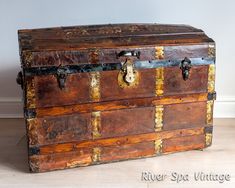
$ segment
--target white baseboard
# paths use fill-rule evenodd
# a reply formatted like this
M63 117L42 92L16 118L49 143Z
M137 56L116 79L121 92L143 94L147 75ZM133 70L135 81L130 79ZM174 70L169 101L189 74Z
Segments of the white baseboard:
M21 99L19 98L11 98L3 97L5 98L0 98L0 118L23 118L23 103Z
M23 104L21 99L17 98L0 98L0 118L23 118ZM218 99L217 99L215 103L214 112L214 117L217 118L235 118L235 97L222 97Z
M214 110L214 117L217 118L235 118L235 97L223 97L219 98L215 101Z

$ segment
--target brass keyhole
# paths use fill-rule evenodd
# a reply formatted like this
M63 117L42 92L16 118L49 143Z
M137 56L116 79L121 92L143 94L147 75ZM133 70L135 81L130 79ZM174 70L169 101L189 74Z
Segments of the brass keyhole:
M119 73L118 78L118 82L120 87L122 88L129 87L133 87L137 85L138 85L139 79L139 75L138 73L134 68L133 62L129 59L127 59L125 63L123 65Z
M133 65L130 61L127 61L126 64L126 71L125 69L126 73L126 74L124 78L127 83L133 83L135 81L135 77Z

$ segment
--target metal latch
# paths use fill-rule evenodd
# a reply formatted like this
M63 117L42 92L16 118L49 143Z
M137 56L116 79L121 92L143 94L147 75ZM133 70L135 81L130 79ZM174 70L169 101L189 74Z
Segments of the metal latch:
M58 85L60 89L64 89L65 87L66 80L69 72L69 69L66 67L59 67L57 70L56 76L57 76Z
M135 74L134 67L131 61L129 60L127 60L125 64L124 62L123 69L125 73L124 80L128 83L130 84L134 82L135 80L135 76L136 78Z
M116 53L116 57L122 61L121 65L122 65L120 72L119 70L118 79L118 83L121 88L132 87L138 85L139 81L139 76L138 72L134 69L134 59L140 59L140 51L130 50L123 50L125 51L117 52ZM124 60L124 64L123 62Z
M185 80L186 81L189 77L190 70L192 66L191 65L191 60L189 58L185 57L184 60L181 61L180 68L182 70L182 74L183 80Z
M127 58L125 63L122 64L122 67L120 71L118 76L118 80L119 86L123 88L126 87L132 87L138 85L139 80L139 76L138 72L134 69L134 65L132 61L131 60Z

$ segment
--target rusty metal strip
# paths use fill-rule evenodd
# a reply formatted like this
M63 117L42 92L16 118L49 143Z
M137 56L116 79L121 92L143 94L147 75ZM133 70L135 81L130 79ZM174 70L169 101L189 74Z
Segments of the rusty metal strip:
M22 57L22 65L25 66L30 67L32 63L33 59L33 55L31 51L23 51L21 55Z
M39 157L38 159L36 155L34 156L30 156L29 161L29 166L30 172L39 172L40 170L40 162Z
M37 123L38 123L36 118L32 118L30 119L26 119L27 133L29 144L30 145L36 145L38 142L38 135L36 131Z
M156 79L155 83L156 81L155 86L156 84L155 95L158 96L162 96L164 92L163 89L164 91L164 69L162 66L161 68L157 68L156 71Z
M212 138L213 126L208 126L210 127L206 127L204 128L205 136L205 146L207 147L211 145L212 143Z
M206 146L210 146L212 143L212 133L206 133L205 136L205 142Z
M156 46L155 49L155 58L159 60L162 59L164 59L164 47L162 46Z
M162 139L159 139L154 141L155 151L156 154L159 155L162 153L162 149L163 143Z
M93 101L99 101L100 99L100 73L98 72L92 72L94 73L90 73L91 80L90 85L90 96Z
M98 112L93 112L91 113L92 119L91 118L92 129L92 133L93 139L95 139L101 137L101 131L100 133L101 129L101 119L100 115L101 115L100 111L96 111Z
M163 105L159 105L155 107L155 129L156 133L157 131L161 131L163 127L163 112L164 108Z
M208 125L212 125L213 121L213 105L214 101L212 100L208 101L207 102L207 116L206 120L207 118L207 123Z
M208 49L208 57L215 57L216 49L215 48L215 44L209 44Z
M89 52L89 61L88 59L89 63L95 64L99 62L99 58L100 50L98 49L91 49Z
M97 147L96 147L94 149L93 147L92 154L92 155L91 159L92 157L92 163L99 163L101 160L101 148Z
M27 79L26 82L26 107L29 108L35 108L36 106L35 90L35 82L34 77L31 77Z
M210 64L208 68L208 93L210 93L214 92L215 88L215 64Z

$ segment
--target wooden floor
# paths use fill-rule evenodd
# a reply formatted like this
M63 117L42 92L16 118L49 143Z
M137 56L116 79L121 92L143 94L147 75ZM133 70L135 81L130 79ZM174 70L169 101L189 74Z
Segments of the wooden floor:
M51 172L47 173L31 174L28 172L27 161L26 142L24 121L21 119L0 119L0 187L19 188L50 187L65 188L96 187L110 188L113 187L119 188L130 187L136 188L141 187L147 188L158 187L207 187L235 187L235 119L216 119L215 121L213 145L209 148L202 151L194 151L184 152L152 158L135 160L123 162L86 167ZM194 173L200 172L208 174L212 173L214 178L216 173L220 175L227 174L231 176L230 180L223 183L216 181L199 181L194 180ZM157 181L150 182L141 180L142 172L148 172L152 174L162 174L166 175L163 181ZM185 182L176 183L173 179L172 173L177 173L177 175L184 175Z

